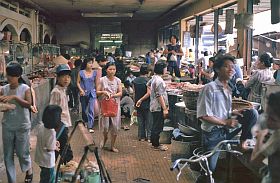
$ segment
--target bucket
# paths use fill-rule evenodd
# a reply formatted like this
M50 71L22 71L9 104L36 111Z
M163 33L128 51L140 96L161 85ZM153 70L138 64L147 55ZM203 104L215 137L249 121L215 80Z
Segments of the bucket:
M164 130L160 133L160 136L159 143L164 144L171 144L171 136L174 129L175 128L166 126L162 129Z
M99 172L96 172L92 174L87 176L86 181L86 183L100 183L101 179L100 181L100 176Z
M193 150L197 148L200 144L199 145L199 141L192 141L188 142L173 140L172 138L171 143L171 161L173 162L177 160L177 159L184 158L191 158L189 157L193 156Z

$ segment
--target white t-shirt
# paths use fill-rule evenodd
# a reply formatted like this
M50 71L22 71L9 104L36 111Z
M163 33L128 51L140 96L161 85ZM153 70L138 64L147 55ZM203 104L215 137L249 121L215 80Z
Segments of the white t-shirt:
M55 165L55 159L56 139L56 131L53 129L48 129L44 127L43 123L41 123L37 126L36 130L37 134L37 142L35 156L35 161L39 166L47 168L53 168ZM47 151L50 150L52 151Z

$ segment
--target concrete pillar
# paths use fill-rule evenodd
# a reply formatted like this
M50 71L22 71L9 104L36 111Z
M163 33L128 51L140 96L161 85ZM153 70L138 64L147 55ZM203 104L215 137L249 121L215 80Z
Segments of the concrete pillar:
M239 58L243 58L244 61L244 65L243 72L246 76L248 73L250 68L251 58L252 39L252 30L249 30L243 27L237 30L237 40L239 51ZM238 0L238 14L251 13L253 12L252 6L253 4L252 0Z
M180 38L181 46L183 45L183 40L184 42L183 38L184 40L184 32L187 31L187 22L185 20L181 20L180 23L180 30L181 30L180 34Z

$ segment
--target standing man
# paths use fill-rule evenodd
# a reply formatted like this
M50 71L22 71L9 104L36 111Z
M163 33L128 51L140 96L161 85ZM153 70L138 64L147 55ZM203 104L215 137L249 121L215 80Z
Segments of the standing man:
M242 143L242 147L246 146L245 145L245 139L252 139L251 129L256 122L258 117L258 112L254 109L248 109L240 111L232 111L232 92L228 82L234 74L234 58L229 55L222 55L215 60L213 68L218 77L213 81L205 85L199 95L197 105L197 117L202 121L201 125L202 133L202 144L205 151L211 151L221 140L232 139L236 135L242 130L240 139ZM215 153L214 155L209 158L209 167L212 172L215 170L219 155L219 153ZM197 182L205 182L205 175L203 175L198 178ZM231 116L236 115L236 118Z
M177 43L178 41L178 39L176 35L171 35L173 36L170 36L169 40L171 44L168 44L165 50L164 49L164 54L167 54L167 60L168 64L167 69L170 73L170 75L173 75L173 72L175 72L175 76L177 77L181 77L180 71L179 68L180 64L180 60L183 55L183 52L181 46Z

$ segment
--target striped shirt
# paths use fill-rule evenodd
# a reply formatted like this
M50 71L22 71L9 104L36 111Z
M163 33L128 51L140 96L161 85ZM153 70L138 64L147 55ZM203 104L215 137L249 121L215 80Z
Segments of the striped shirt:
M262 84L264 82L271 81L269 80L273 79L273 74L269 68L265 68L267 69L259 69L254 72L250 77L250 78L246 84L245 87L251 89L248 100L254 102L262 103L261 102Z
M209 83L205 85L201 92L200 92L197 103L197 118L199 118L205 116L212 116L216 117L220 119L228 119L230 116L232 109L232 91L230 90L225 90L221 82L217 79L216 80ZM202 120L201 129L205 131L210 132L215 126L222 127L208 122L203 120Z

